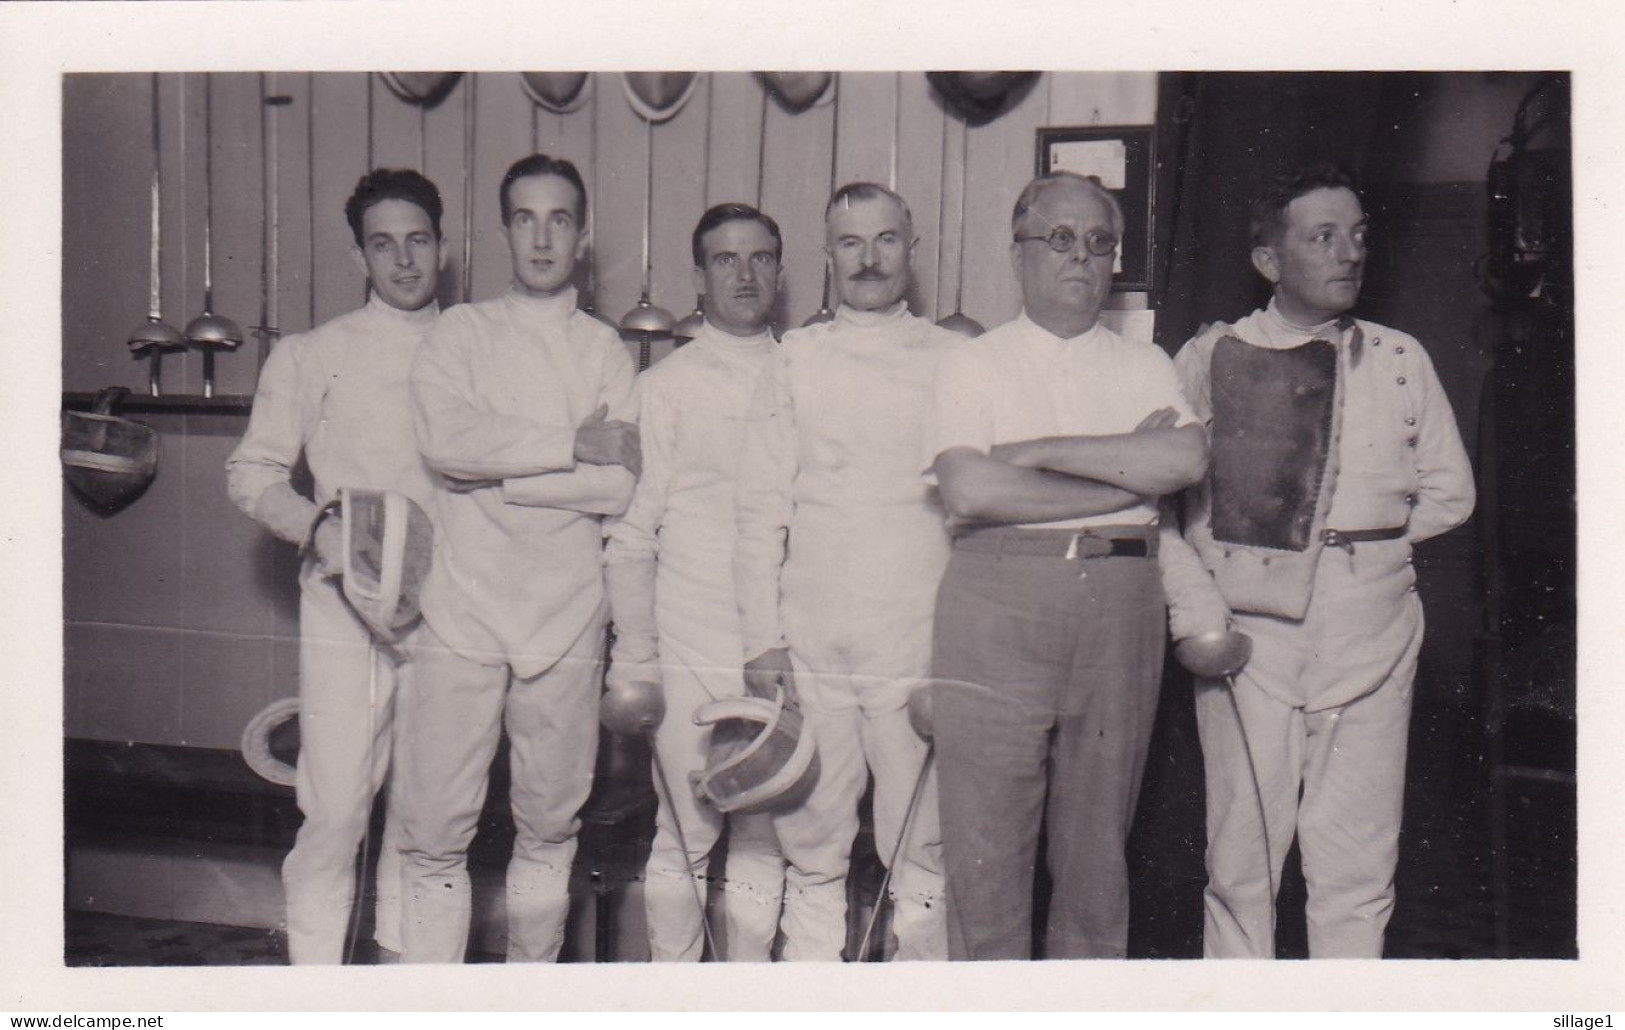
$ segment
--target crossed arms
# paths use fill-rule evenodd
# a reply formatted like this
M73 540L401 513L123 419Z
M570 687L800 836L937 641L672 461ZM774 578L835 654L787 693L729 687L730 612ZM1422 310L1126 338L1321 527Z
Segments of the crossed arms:
M988 524L1037 523L1105 514L1131 507L1144 499L1164 496L1197 482L1205 475L1208 459L1205 433L1198 425L1175 426L1178 416L1172 408L1163 408L1149 414L1132 432L1097 436L1058 436L994 445L986 455L970 447L952 447L936 456L934 467L945 509L961 522Z

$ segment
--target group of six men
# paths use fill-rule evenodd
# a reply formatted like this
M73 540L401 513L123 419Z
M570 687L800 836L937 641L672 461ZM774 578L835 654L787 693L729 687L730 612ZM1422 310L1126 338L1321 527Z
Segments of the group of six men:
M265 366L247 435L227 464L232 498L280 538L310 545L302 573L298 801L306 819L284 867L291 960L340 962L355 891L353 865L377 789L389 778L376 922L379 947L410 962L461 962L471 927L467 859L501 730L509 735L515 843L506 878L509 960L554 960L563 941L579 814L593 784L606 621L616 626L608 684L659 683L668 709L654 747L675 788L662 795L643 889L653 958L699 960L708 939L695 888L726 825L726 959L825 959L844 957L850 857L871 776L876 849L891 869L898 959L1028 958L1041 827L1053 889L1042 953L1050 958L1123 957L1128 933L1127 841L1156 708L1170 610L1175 639L1242 630L1255 648L1235 678L1197 681L1208 790L1207 955L1272 956L1275 883L1294 833L1302 842L1312 954L1379 957L1392 901L1410 694L1422 628L1409 545L1465 521L1473 504L1472 478L1451 410L1421 346L1404 334L1347 316L1359 293L1367 221L1350 181L1326 169L1282 181L1256 207L1252 262L1275 287L1269 308L1205 330L1173 359L1100 324L1124 218L1099 182L1062 172L1033 179L1015 202L1009 258L1024 300L1016 320L969 341L909 312L906 300L916 239L907 203L878 184L849 183L826 206L826 253L838 304L834 320L773 336L783 243L775 220L741 203L710 208L693 231L694 276L706 321L692 341L638 377L618 333L579 308L573 278L588 249L585 185L570 162L533 154L510 167L499 194L514 283L504 296L438 311L434 292L445 256L438 191L417 172L378 170L364 176L345 209L373 294L365 307L280 343ZM342 487L399 490L429 512L436 539L419 622L397 649L375 650L332 577L343 567L337 527L314 516ZM749 693L797 705L819 754L817 778L793 806L725 817L685 788L706 761L708 732L691 717L704 702ZM934 756L908 716L911 693L929 689ZM1165 499L1193 486L1186 535ZM290 485L302 454L316 482L313 501Z

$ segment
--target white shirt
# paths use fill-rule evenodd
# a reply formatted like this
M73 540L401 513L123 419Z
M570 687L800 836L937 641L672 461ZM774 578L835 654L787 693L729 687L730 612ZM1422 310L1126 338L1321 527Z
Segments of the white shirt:
M491 664L508 662L519 676L534 676L552 665L590 624L603 600L601 515L624 507L633 485L631 473L619 466L574 465L576 428L600 405L608 405L610 419L634 420L633 365L615 331L577 309L574 289L553 297L535 298L514 290L495 300L457 306L440 317L425 340L411 378L418 442L427 464L450 482L483 484L465 491L439 486L434 495L437 529L435 562L421 600L425 618L448 645L467 657Z
M987 455L994 445L1057 436L1093 436L1129 433L1151 412L1167 407L1178 411L1181 425L1195 421L1169 357L1153 344L1125 340L1100 323L1072 339L1063 339L1036 324L1024 312L1014 320L958 346L943 363L936 381L932 425L923 454L927 469L943 451L964 446ZM1100 525L1149 524L1157 522L1157 500L1151 497L1131 507L1106 514L1031 525L1027 528L1075 528Z

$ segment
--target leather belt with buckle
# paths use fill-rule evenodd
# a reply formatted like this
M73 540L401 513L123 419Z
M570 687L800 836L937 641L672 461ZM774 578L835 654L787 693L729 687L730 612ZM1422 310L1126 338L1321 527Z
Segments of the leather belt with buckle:
M1062 558L1069 560L1116 557L1153 557L1157 552L1155 526L1138 535L1114 535L1056 530L1040 530L992 532L970 532L956 537L952 545L957 549L973 552Z
M1323 530L1321 536L1323 542L1326 547L1342 548L1352 554L1356 543L1361 542L1390 540L1402 538L1406 532L1405 526L1378 529L1360 530L1341 530L1329 528Z

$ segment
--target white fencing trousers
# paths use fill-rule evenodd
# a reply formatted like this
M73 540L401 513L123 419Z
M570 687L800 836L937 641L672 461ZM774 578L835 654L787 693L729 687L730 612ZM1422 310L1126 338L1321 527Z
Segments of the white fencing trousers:
M554 961L560 953L570 902L568 888L580 824L578 816L591 791L597 748L604 623L603 606L565 654L535 678L512 677L507 665L484 665L452 652L426 624L414 653L414 687L406 710L407 730L398 743L397 776L411 805L402 812L402 962L463 962L471 924L471 891L466 859L488 788L488 771L504 725L510 738L511 804L517 833L506 877L508 961Z
M700 960L704 942L694 884L707 896L708 855L726 824L729 835L720 916L712 925L721 958L730 961L769 961L777 930L784 883L784 865L770 814L724 816L696 800L689 777L705 768L711 728L694 725L693 714L704 702L745 693L739 658L742 649L730 565L734 526L692 517L680 518L670 513L662 529L655 607L661 675L668 710L655 740L674 797L669 802L662 794L656 820L656 835L646 868L645 900L652 959L659 961ZM685 859L673 818L679 819L689 852Z
M1309 712L1274 699L1243 675L1235 683L1236 708L1232 708L1224 683L1197 681L1196 710L1207 781L1208 883L1205 894L1204 954L1210 958L1274 958L1272 882L1278 889L1285 856L1296 832L1308 894L1306 913L1310 954L1316 958L1381 958L1385 930L1393 907L1413 679L1419 647L1415 646L1379 689L1343 706ZM1250 746L1267 819L1270 866L1266 871L1257 797L1235 716L1238 707Z
M367 630L344 601L338 579L323 579L308 571L301 579L299 685L301 747L297 763L296 797L304 819L282 868L291 963L340 964L354 903L357 849L367 830L376 793L390 768L392 741L400 726L393 717L399 700L410 690L410 667L373 650ZM393 782L388 795L385 833L372 847L378 852L376 934L380 946L399 951L399 788Z
M782 921L785 960L839 961L847 936L847 880L852 846L859 828L859 804L871 772L874 776L875 846L883 863L891 860L928 748L910 724L906 707L872 712L855 703L831 710L804 700L801 708L806 727L815 734L820 775L804 804L777 814L774 824L788 865ZM932 766L892 878L893 928L898 940L897 960L946 960L946 929L936 774ZM877 689L890 693L893 684L868 682L869 677L814 675L792 653L798 683L817 687L807 693L821 698L862 696Z
M662 662L668 713L654 740L674 797L660 796L655 838L647 865L644 891L651 955L654 961L699 961L704 941L695 888L703 900L707 896L708 856L726 824L728 835L721 927L714 926L722 960L769 962L777 930L784 883L784 866L770 813L725 816L697 801L688 776L705 768L710 727L695 726L692 717L698 706L711 699L692 670ZM680 846L674 818L680 820L688 854Z

